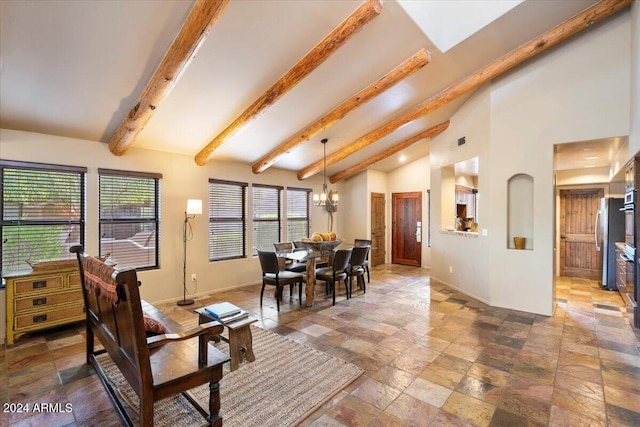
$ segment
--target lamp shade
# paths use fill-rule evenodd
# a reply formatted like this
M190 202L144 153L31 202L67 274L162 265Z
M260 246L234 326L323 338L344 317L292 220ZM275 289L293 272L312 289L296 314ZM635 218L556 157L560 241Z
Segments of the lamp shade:
M189 199L188 198L187 203L186 213L192 215L197 215L202 214L202 200L198 199Z

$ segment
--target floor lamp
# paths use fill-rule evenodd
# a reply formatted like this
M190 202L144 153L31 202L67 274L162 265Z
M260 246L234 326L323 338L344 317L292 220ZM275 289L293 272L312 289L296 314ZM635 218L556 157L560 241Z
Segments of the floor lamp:
M202 214L202 200L196 199L187 199L187 205L184 217L183 230L183 300L178 301L177 305L182 306L190 305L194 303L194 299L186 299L186 277L187 251L188 229L190 233L189 240L193 235L189 221L189 220L194 219L196 215Z

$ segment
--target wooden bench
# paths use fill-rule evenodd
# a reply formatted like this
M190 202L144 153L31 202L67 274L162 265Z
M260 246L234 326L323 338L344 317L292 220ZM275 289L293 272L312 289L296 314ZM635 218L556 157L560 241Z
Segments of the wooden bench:
M181 392L207 420L210 426L221 426L219 382L222 378L223 364L229 361L228 356L209 345L209 336L222 334L223 326L217 322L211 322L185 330L140 299L136 269L116 270L85 254L81 246L74 246L69 250L77 255L86 311L86 344L87 360L95 369L124 422L130 426L134 425L123 404L109 382L96 357L106 351L139 398L140 404L138 424L142 426L153 426L153 403ZM167 332L147 338L144 322L143 305L150 311L149 316L166 323ZM209 382L209 404L207 410L198 404L188 390ZM98 338L105 350L96 351L94 337Z

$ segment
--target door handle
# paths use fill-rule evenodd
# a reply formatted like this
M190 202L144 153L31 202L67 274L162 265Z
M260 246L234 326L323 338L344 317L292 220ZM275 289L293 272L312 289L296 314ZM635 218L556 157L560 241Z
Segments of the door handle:
M599 240L598 236L600 217L600 211L597 211L595 219L594 232L594 236L596 251L600 251L601 249L599 245Z
M564 240L565 238L566 240L566 236L565 235L561 235L560 238Z

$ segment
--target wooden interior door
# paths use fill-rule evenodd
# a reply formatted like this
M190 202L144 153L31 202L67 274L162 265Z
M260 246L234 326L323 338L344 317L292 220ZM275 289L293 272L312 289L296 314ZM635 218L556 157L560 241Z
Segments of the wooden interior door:
M579 189L577 190L560 190L560 276L566 276L587 278L596 280L601 278L602 270L602 253L596 251L595 238L595 220L601 199L604 195L603 189Z
M372 246L370 258L371 268L385 263L386 248L385 229L385 193L371 193L371 234Z
M422 192L411 192L409 193L392 193L392 263L415 266L421 266L421 248L422 244L418 240L418 223L422 224Z

